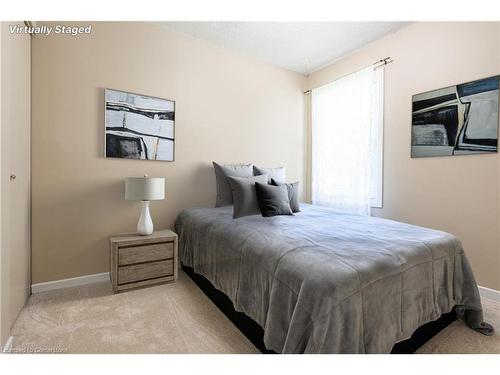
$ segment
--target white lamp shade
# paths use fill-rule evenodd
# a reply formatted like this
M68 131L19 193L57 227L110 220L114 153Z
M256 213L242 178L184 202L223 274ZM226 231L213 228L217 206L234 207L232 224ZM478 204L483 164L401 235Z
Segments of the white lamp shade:
M127 177L125 183L125 200L141 200L145 201L156 200L161 200L165 198L165 178L137 177Z

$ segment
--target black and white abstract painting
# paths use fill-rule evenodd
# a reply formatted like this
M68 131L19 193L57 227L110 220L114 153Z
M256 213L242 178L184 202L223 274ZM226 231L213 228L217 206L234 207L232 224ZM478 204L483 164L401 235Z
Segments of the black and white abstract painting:
M175 105L174 101L125 92L105 88L105 131L106 135L105 148L106 157L169 161L174 161L174 147Z
M498 105L499 97L499 76L495 76L445 88L414 95L412 102L412 116L411 157L445 156L480 153L488 153L497 152L499 109Z

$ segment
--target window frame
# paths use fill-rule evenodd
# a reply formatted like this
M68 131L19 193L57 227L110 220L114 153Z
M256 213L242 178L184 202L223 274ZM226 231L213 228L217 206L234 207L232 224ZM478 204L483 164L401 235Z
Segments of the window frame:
M372 186L372 194L370 197L370 204L372 208L383 208L384 163L384 134L385 90L385 71L384 66L375 68L377 78L379 81L379 93L378 97L381 102L376 104L380 107L378 113L378 117L376 120L376 126L377 136L372 145L372 151L374 155L372 162Z

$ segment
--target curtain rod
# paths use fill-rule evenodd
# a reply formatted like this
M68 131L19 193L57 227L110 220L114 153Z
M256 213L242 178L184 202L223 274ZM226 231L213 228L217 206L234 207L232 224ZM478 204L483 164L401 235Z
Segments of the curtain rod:
M390 56L385 58L384 58L377 61L372 64L373 67L374 65L374 69L377 69L386 65L393 62L394 61ZM307 95L311 93L312 90L310 89L303 92L303 93ZM339 79L351 74L353 73L349 73L342 77L338 78ZM363 69L362 67L360 70Z
M29 29L32 29L34 26L32 22L30 21L23 21L25 26ZM32 36L35 35L31 32L29 33L31 37Z

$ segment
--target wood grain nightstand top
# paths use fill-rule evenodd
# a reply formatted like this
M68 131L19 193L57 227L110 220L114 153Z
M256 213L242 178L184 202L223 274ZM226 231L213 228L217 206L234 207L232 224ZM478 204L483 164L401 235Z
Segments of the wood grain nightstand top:
M135 242L139 243L137 244L144 243L154 242L158 240L158 239L178 237L176 233L169 229L161 230L153 232L153 234L145 236L144 235L140 235L136 233L131 233L119 234L111 237L110 240L112 243Z

